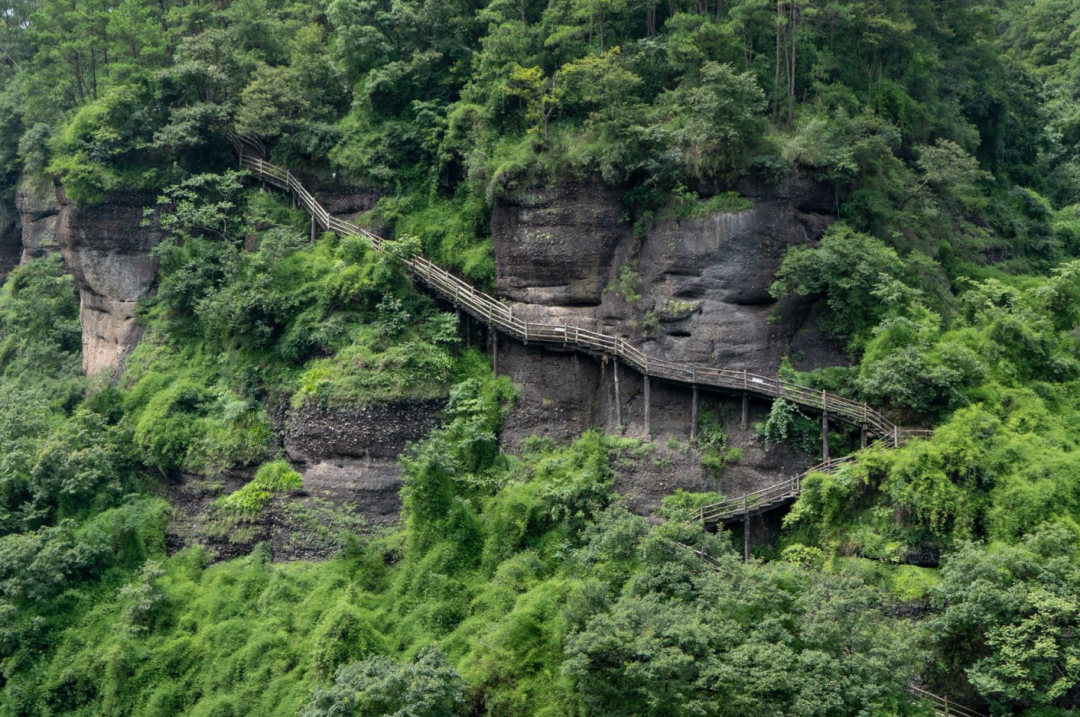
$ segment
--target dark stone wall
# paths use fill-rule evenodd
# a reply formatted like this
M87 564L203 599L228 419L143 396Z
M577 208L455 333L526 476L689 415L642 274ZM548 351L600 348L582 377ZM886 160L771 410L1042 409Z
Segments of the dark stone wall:
M283 432L283 444L289 459L298 463L312 463L327 459L350 458L395 458L403 452L409 443L419 440L438 424L445 402L440 400L380 403L359 407L331 407L309 406L289 410L285 418Z
M621 189L604 186L599 179L581 179L512 191L498 198L491 217L498 294L525 303L514 310L521 318L552 323L568 323L625 336L651 355L681 361L773 374L784 356L791 356L800 369L847 362L843 349L816 329L814 300L794 298L777 303L768 291L787 249L814 243L834 220L832 191L803 178L795 177L777 185L747 184L739 189L755 203L752 208L738 212L721 212L699 217L674 217L654 224L640 240L629 227ZM640 300L631 305L610 288L626 266L638 266Z

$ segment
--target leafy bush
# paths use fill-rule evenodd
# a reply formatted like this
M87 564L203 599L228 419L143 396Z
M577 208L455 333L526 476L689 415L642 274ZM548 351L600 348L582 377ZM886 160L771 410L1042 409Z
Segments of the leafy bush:
M1024 709L1050 705L1074 688L1080 677L1080 646L1076 637L1080 616L1077 594L1080 589L1080 574L1075 563L1076 535L1061 525L1044 525L1018 545L988 549L965 543L942 567L942 580L933 593L933 603L942 612L933 619L934 638L943 657L944 667L965 673L972 687L996 709Z
M335 675L333 687L317 689L311 701L300 714L304 717L390 717L407 714L417 717L455 717L465 714L465 685L460 675L447 664L445 655L435 647L421 651L415 663L397 665L386 657L378 656L343 667Z
M218 503L222 509L231 512L250 515L259 513L276 494L299 490L302 485L302 476L292 468L288 461L276 460L260 466L251 481L233 493L220 499Z

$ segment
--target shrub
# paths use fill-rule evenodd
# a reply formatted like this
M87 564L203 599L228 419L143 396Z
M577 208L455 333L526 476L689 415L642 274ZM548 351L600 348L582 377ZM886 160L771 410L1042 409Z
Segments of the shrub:
M308 704L301 712L301 717L393 717L406 714L412 717L455 717L465 714L465 684L458 672L448 665L444 654L438 648L430 647L421 651L415 662L402 664L382 656L376 656L338 669L331 687L317 689Z
M244 486L233 493L220 499L218 503L222 509L230 512L250 515L259 513L275 495L286 492L296 491L302 487L302 476L292 468L288 461L276 460L262 465L256 472L254 478Z

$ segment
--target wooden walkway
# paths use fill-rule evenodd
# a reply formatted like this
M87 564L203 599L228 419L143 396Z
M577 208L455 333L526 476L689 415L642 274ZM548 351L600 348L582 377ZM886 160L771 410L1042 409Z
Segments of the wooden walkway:
M822 415L823 429L827 431L828 420L837 420L861 427L864 445L868 436L874 436L876 444L898 447L912 437L930 432L900 428L866 404L775 377L734 370L673 362L649 356L623 338L566 324L530 322L515 316L513 307L481 291L420 255L400 257L413 276L435 293L489 327L522 341L570 348L612 358L615 362L616 409L621 423L621 402L618 396L618 363L623 362L644 376L645 430L649 432L649 381L653 379L693 388L692 437L695 432L699 389L705 389L772 400L781 398ZM244 141L230 137L240 156L240 166L260 180L289 192L312 217L312 239L318 227L342 236L362 236L378 251L387 251L387 241L366 229L332 216L288 169L270 163L246 153ZM826 442L826 460L804 473L748 495L719 502L701 509L698 519L705 525L731 522L790 502L799 494L804 477L811 472L831 472L853 457L828 459Z
M696 412L697 388L704 388L771 399L783 398L827 417L858 426L876 437L874 444L897 447L914 438L929 435L931 431L900 428L866 405L823 391L818 391L783 379L739 371L676 363L651 357L619 337L583 329L573 325L530 322L514 316L512 307L475 288L421 256L415 255L401 258L414 277L454 305L490 327L522 341L569 347L610 357L637 370L648 380L652 378L693 388ZM693 522L713 525L742 520L792 501L799 495L804 477L812 472L831 472L856 457L851 455L827 460L794 477L756 492L703 507ZM384 251L386 240L367 230L334 217L316 200L290 171L244 153L242 143L233 141L240 155L240 166L256 177L291 193L312 217L312 234L319 227L343 236L363 236L378 251ZM938 717L985 717L979 713L910 684L907 689L913 698L929 703ZM701 551L679 543L712 567L719 567L714 558Z
M702 507L692 522L701 522L707 526L734 522L756 514L762 513L795 500L801 492L803 481L810 473L833 473L841 466L854 460L857 456L853 454L843 457L826 459L794 477L740 497L727 499ZM928 437L932 432L928 430L918 429L903 429L897 428L887 436L874 441L871 445L881 445L892 447L903 445L913 438Z

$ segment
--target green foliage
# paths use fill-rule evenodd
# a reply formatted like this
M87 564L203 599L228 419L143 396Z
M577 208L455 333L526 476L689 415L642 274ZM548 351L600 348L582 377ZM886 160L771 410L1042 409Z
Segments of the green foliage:
M698 430L697 439L702 465L711 470L716 476L720 475L727 464L739 461L742 457L741 449L728 446L728 437L721 422L704 412L698 416Z
M972 687L998 709L1020 709L1049 705L1073 688L1080 675L1080 650L1076 629L1080 615L1077 599L1080 576L1076 564L1076 535L1062 525L1044 525L1016 546L992 546L988 550L972 544L963 545L942 567L942 581L933 594L934 604L942 611L933 621L933 634L943 660L941 667L964 671Z
M884 307L875 299L874 292L884 282L900 273L904 264L894 250L879 240L856 231L843 224L834 224L826 233L819 244L813 247L794 247L786 254L770 291L777 299L796 293L804 296L825 295L830 312L825 328L834 333L860 343L884 315Z
M633 306L640 305L642 300L641 289L641 277L636 261L620 268L619 274L605 290L614 293L625 302Z
M904 663L912 646L911 636L888 626L872 592L788 566L751 569L737 567L735 555L722 556L719 570L704 568L695 556L668 548L661 561L646 560L645 569L633 577L610 609L594 616L567 642L567 669L581 688L586 714L740 715L777 709L856 714L872 705L894 704L904 682ZM652 535L641 544L644 553L665 547ZM842 668L833 656L836 649L850 650Z
M689 492L682 489L678 489L673 493L664 497L662 501L661 514L666 518L670 520L688 519L702 507L722 501L723 496L715 492Z
M813 420L801 415L796 405L782 398L772 402L767 419L762 423L753 425L768 451L779 444L786 444L797 450L813 455L819 453L820 441L820 429Z
M420 652L415 663L396 665L386 657L372 657L367 660L342 667L335 676L333 687L317 689L310 703L300 714L304 717L391 717L397 715L414 715L418 717L456 717L464 714L465 685L460 675L447 664L445 655L435 647Z
M43 0L9 2L0 19L0 201L62 181L68 199L84 207L129 190L164 191L159 292L140 308L148 333L118 385L93 387L81 378L75 285L56 256L14 269L0 295L0 649L4 662L3 711L15 714L295 714L305 706L313 714L890 714L907 711L900 687L919 659L901 625L883 616L873 583L908 601L934 596L934 688L987 698L998 712L1064 705L1076 675L1075 544L1056 527L1080 522L1076 458L1078 266L1061 260L1080 254L1077 12L1063 0L1000 3L736 2L690 6L600 2L492 3L237 0L223 5ZM815 244L794 248L784 260L773 293L824 300L823 328L848 341L858 367L817 377L824 387L886 407L898 422L940 421L933 437L894 451L872 450L834 474L809 476L788 523L795 536L777 564L740 566L720 548L724 540L685 531L677 518L715 495L671 497L669 525L656 529L608 504L616 442L591 432L567 447L531 442L515 457L500 451L498 428L514 390L489 376L477 351L454 356L454 320L410 289L398 258L417 250L479 284L495 283L489 220L502 197L565 178L594 177L623 189L629 219L644 234L658 215L694 216L749 208L730 188L792 187L795 172L821 183L814 202L843 218ZM270 566L261 554L211 567L198 549L164 558L164 504L135 496L152 473L217 473L270 458L268 409L290 394L296 403L353 404L451 394L444 426L405 459L407 528L321 565ZM334 172L380 189L381 200L364 220L394 235L391 257L375 255L360 238L307 240L307 219L272 195L244 191L222 129L258 134L277 160L324 177ZM817 425L778 401L761 432L816 453ZM897 561L923 546L945 553L942 581ZM610 290L644 310L638 267L624 266ZM702 423L705 460L715 467L734 459L715 427ZM643 316L648 331L693 309L662 302ZM713 574L672 538L721 556ZM230 499L249 507L261 502L259 479ZM263 481L286 485L292 472L275 462Z
M264 464L259 467L251 481L233 493L220 499L218 505L224 510L235 513L246 514L258 514L276 494L299 490L302 486L302 476L292 468L288 461L276 460Z

